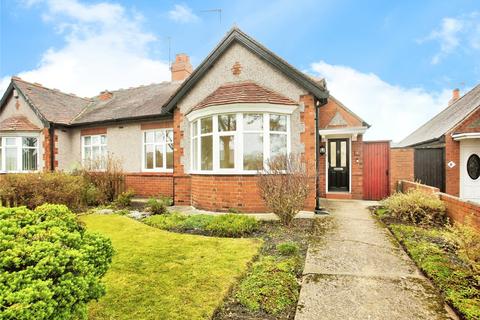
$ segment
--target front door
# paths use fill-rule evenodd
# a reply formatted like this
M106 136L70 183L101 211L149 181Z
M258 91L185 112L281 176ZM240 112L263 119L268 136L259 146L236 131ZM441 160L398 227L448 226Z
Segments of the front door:
M349 162L350 156L348 139L328 139L328 191L337 192L348 192L349 190L350 177L349 170Z

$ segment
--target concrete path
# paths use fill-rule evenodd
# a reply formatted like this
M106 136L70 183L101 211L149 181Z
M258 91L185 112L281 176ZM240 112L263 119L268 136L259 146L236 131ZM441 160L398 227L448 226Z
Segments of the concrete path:
M325 203L331 214L326 218L331 224L326 234L317 242L313 241L308 250L302 287L295 320L332 319L457 319L455 315L444 305L437 292L428 280L424 278L414 264L388 232L375 221L367 209L369 202L336 200Z

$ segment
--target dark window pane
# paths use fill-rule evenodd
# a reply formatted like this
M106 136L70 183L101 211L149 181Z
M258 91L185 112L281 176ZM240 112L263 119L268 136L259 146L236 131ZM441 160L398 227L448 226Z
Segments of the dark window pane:
M236 129L236 115L234 114L228 114L226 115L219 115L218 118L218 127L219 131L235 131Z

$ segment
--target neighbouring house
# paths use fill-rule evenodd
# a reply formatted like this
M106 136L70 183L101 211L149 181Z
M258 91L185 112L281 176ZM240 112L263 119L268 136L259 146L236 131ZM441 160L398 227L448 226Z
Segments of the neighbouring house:
M257 191L256 181L258 164L269 158L282 153L301 154L309 163L316 163L318 181L304 207L313 211L318 197L363 199L364 195L363 153L364 147L363 136L369 125L328 93L325 81L315 79L299 71L237 28L233 28L194 71L186 54L178 54L171 67L173 81L113 91L104 91L94 98L82 98L14 77L0 103L0 169L3 173L48 170L70 171L82 165L101 170L106 156L110 154L121 160L126 176L126 186L142 197L161 194L173 197L175 205L192 205L202 209L226 211L232 207L244 212L259 212L267 210ZM385 181L388 193L387 171L380 180Z
M459 197L464 200L480 202L480 85L478 85L461 97L458 89L454 89L452 98L445 109L407 137L392 149L392 178L393 182L400 180L418 181L424 184L435 187L448 194Z

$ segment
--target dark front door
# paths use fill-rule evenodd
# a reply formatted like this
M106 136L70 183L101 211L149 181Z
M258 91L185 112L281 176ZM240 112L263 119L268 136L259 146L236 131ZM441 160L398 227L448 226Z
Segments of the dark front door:
M350 177L349 176L349 163L350 155L348 139L329 139L328 142L328 190L335 192L348 192L349 190Z

